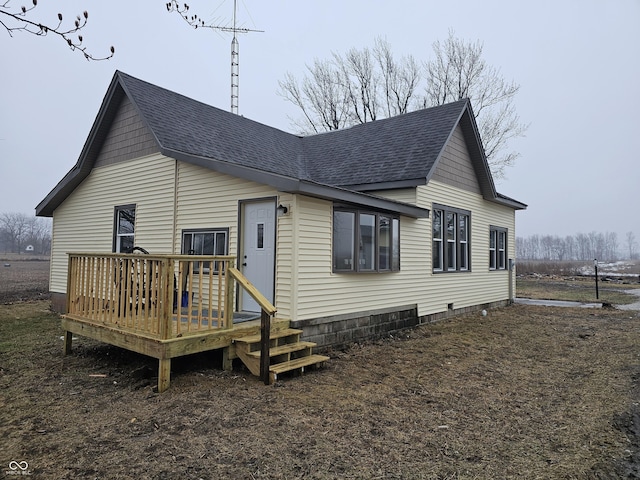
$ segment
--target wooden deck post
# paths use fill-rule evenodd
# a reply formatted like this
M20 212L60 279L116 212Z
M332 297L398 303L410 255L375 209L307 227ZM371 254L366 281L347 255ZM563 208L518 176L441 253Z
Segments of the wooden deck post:
M72 332L68 331L65 331L64 334L63 355L67 355L71 354L72 350L72 342L73 336Z
M162 272L161 278L162 284L160 289L162 298L162 303L163 307L158 318L159 323L158 328L159 337L164 340L169 338L172 334L173 302L173 284L174 266L173 262L167 259L163 259L161 264Z
M224 328L229 329L233 328L233 313L235 309L234 302L234 293L235 279L229 272L231 268L234 268L234 264L233 260L229 260L225 273L225 284L224 313Z
M235 351L235 347L233 344L228 347L222 348L222 367L224 371L233 371L233 358Z
M170 381L171 359L169 358L167 359L159 359L158 380L158 393L162 393L168 389L170 385Z
M270 332L270 315L263 309L261 312L261 344L260 377L266 386L270 384Z

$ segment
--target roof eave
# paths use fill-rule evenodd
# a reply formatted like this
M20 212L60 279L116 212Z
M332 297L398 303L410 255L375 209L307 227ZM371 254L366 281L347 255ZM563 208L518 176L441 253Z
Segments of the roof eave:
M204 157L200 157L162 148L161 153L168 157L242 179L270 186L283 192L306 195L327 200L344 202L373 209L396 213L414 218L429 218L429 210L406 203L394 201L344 188L326 185L284 176L222 161Z
M422 178L411 179L407 180L361 184L351 185L343 185L340 187L347 189L360 192L390 190L395 190L409 188L414 188L422 185L426 185L427 181L423 176Z
M527 209L528 205L506 196L499 193L497 193L496 199L490 200L496 203L510 207L516 210L523 210Z
M306 181L300 181L298 189L295 193L299 193L319 198L335 201L343 202L378 210L390 212L415 218L429 218L430 210L407 203L395 201L372 195L341 188L314 183Z

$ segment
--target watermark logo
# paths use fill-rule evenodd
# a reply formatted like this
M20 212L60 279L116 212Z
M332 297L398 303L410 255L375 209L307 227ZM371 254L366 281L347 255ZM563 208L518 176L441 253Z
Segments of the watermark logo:
M29 468L28 462L24 461L10 461L8 465L9 469L5 473L8 475L31 475Z

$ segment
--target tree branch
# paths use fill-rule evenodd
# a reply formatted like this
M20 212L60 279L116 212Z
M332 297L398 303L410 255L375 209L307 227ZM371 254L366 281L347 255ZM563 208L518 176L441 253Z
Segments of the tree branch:
M63 16L59 12L57 16L58 22L56 26L51 26L44 23L31 20L26 15L37 7L37 0L32 0L32 6L28 8L22 6L19 11L11 10L10 4L10 0L6 0L3 4L0 4L0 14L4 15L7 21L0 21L0 25L2 25L10 36L13 37L14 32L24 32L39 36L46 36L51 33L63 39L71 50L80 52L86 60L100 61L109 59L114 56L115 50L113 46L110 47L110 54L105 57L95 57L82 45L83 37L79 32L87 25L88 19L88 12L84 11L82 15L77 15L74 21L74 26L69 28L62 28L63 22ZM73 39L72 35L78 33L77 39Z
M183 20L195 29L200 28L208 28L221 31L235 33L264 32L260 30L256 30L245 28L239 28L234 25L232 26L220 25L216 25L206 22L196 14L190 15L189 12L190 8L188 4L185 3L181 6L176 0L172 0L166 3L167 12L175 12L183 18Z

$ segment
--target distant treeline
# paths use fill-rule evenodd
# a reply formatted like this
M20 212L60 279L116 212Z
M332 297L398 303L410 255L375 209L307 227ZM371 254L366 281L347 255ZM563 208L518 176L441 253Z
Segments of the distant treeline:
M51 247L51 220L47 218L32 216L21 213L0 213L0 252L5 253L14 253L37 254L45 255L50 253Z
M634 232L627 232L624 239L620 241L616 233L600 233L592 232L587 234L581 233L564 237L549 235L534 235L527 237L516 237L516 257L523 260L592 261L596 258L600 261L614 261L624 259L639 259L638 244Z

